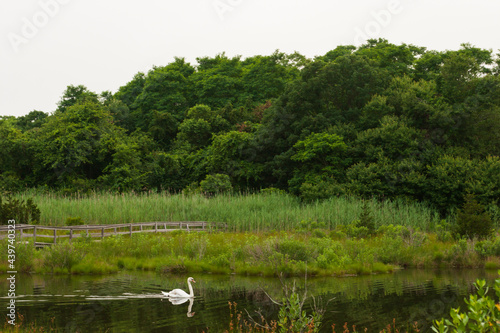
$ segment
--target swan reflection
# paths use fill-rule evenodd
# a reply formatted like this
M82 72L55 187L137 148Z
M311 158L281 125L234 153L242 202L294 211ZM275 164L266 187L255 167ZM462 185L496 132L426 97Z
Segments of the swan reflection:
M187 317L193 317L195 314L195 312L192 312L192 307L194 302L194 298L173 298L167 297L168 300L174 305L180 305L186 303L188 300L189 302L187 314Z

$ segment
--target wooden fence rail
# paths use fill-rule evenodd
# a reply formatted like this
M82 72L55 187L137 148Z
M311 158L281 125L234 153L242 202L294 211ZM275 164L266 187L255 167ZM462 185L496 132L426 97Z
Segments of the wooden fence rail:
M32 238L35 246L40 247L56 244L58 239L63 238L69 238L70 242L75 238L82 237L89 237L102 239L107 236L118 235L131 235L137 233L152 233L169 232L177 230L184 230L188 232L209 231L207 232L220 231L227 231L227 224L218 222L194 221L187 222L183 221L179 222L155 222L137 223L119 224L97 225L67 226L60 227L19 224L15 224L15 230L17 241L21 241L27 238ZM0 228L0 240L8 237L9 226L3 224ZM51 238L53 242L43 242L37 241L37 238Z

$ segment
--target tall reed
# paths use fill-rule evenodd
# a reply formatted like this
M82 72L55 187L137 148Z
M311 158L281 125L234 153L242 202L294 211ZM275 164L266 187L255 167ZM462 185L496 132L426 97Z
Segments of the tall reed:
M63 225L68 217L81 217L86 224L107 224L161 221L201 221L226 222L234 231L292 230L300 226L301 221L313 221L324 224L327 228L333 228L339 225L349 224L360 217L363 204L362 200L350 197L337 197L308 204L301 203L297 198L290 195L277 193L259 194L230 194L207 198L201 195L191 195L160 193L137 194L133 193L94 193L83 196L65 197L50 193L39 193L32 190L16 195L23 198L31 197L41 210L41 225ZM377 226L388 224L394 224L431 231L439 219L435 211L419 203L406 203L390 201L378 202L374 200L368 203Z

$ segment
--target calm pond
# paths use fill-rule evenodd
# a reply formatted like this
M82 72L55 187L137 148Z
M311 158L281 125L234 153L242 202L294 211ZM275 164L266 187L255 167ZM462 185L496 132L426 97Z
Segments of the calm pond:
M252 315L258 310L268 319L276 319L279 309L269 299L266 293L276 300L281 300L283 287L278 279L254 277L203 275L194 277L197 282L194 286L195 301L176 305L171 303L161 295L161 291L168 291L175 288L187 289L186 276L169 276L152 273L123 273L110 276L70 276L28 275L17 274L16 289L16 309L23 318L23 327L35 322L37 327L56 328L58 332L221 332L229 328L230 314L228 302L236 302L239 310ZM332 332L331 325L335 322L338 332L346 321L358 329L367 327L369 332L378 331L396 320L397 325L418 321L423 332L430 332L429 323L434 319L447 316L451 307L464 306L463 297L475 291L473 284L477 278L485 278L491 284L498 275L495 271L469 270L440 271L426 270L403 270L390 274L335 278L307 278L307 296L314 296L317 305L326 310L322 332ZM8 285L5 274L0 284L0 295L4 304L8 303ZM304 278L286 279L290 286L295 283L302 296L304 289ZM308 301L306 310L310 310L313 303Z

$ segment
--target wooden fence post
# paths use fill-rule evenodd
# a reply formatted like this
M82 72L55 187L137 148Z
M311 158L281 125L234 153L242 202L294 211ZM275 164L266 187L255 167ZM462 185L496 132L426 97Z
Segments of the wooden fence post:
M104 237L104 226L101 230L101 238L103 241Z
M74 229L70 228L70 232L69 237L70 243L72 243L73 234L73 230Z
M34 226L33 237L33 241L35 247L36 245L36 226Z
M58 230L54 229L54 244L58 243L57 242L57 231Z
M130 225L130 237L132 237L132 222Z

